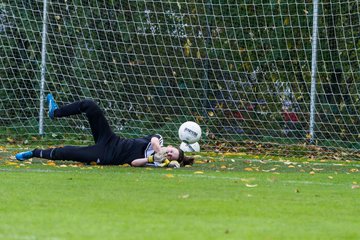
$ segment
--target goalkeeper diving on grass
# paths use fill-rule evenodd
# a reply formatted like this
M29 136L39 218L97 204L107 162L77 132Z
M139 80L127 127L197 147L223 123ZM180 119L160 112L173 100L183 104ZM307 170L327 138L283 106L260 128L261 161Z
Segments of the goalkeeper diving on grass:
M146 136L141 138L127 139L117 136L111 129L108 122L99 106L93 100L85 100L79 101L63 106L59 108L51 94L47 94L47 102L49 107L48 115L52 120L64 117L85 113L89 123L95 144L88 146L68 146L45 149L36 149L16 154L16 159L22 161L34 157L52 160L66 160L87 163L95 162L100 165L114 165L129 164L135 167L147 166L164 167L172 167L177 168L183 166L194 164L194 158L186 157L181 149L171 146L163 147L163 139L161 135L157 134Z

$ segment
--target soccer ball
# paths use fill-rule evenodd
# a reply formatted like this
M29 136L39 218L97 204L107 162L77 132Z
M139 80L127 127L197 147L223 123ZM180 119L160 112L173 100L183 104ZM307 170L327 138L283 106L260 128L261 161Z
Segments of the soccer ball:
M200 152L200 146L198 142L192 143L194 144L190 144L183 142L180 145L180 149L185 152Z
M199 141L201 137L201 130L200 126L196 123L191 121L187 121L180 126L179 131L178 130L180 140L186 143L187 143L191 144Z

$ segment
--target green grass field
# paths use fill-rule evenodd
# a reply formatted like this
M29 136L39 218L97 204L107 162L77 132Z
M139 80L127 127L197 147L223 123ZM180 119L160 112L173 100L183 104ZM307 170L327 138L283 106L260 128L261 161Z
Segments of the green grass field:
M180 169L163 169L120 167L83 166L72 163L42 161L36 158L31 162L17 162L13 157L14 151L3 147L0 153L0 239L187 239L360 239L360 187L359 162L308 161L304 159L293 159L269 158L239 154L218 154L202 153L193 167Z

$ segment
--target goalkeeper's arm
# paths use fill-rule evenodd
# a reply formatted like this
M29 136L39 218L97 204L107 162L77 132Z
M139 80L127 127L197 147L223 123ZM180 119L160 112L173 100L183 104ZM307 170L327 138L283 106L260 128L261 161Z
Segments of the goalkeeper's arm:
M156 167L166 167L170 162L167 158L167 148L165 147L160 147L160 144L159 146L159 151L154 154L149 156L150 157L144 158L136 159L131 162L131 165L135 167L138 167L146 165L148 163L155 164ZM155 143L156 145L156 140Z
M155 137L152 137L151 139L151 143L152 147L156 154L157 153L161 151L161 147L159 138Z
M142 158L136 159L131 162L131 165L134 167L139 167L146 166L146 164L153 164L153 166L158 167L167 167L169 165L170 161L167 159L166 159L162 162L157 162L153 160L153 156L151 156L147 158Z
M154 157L153 155L147 158L142 158L136 159L131 162L131 165L135 167L140 167L145 166L148 162L153 163L154 161ZM155 137L152 137L151 139L151 143L153 150L157 153L161 152L162 148L160 144L160 142L159 138Z

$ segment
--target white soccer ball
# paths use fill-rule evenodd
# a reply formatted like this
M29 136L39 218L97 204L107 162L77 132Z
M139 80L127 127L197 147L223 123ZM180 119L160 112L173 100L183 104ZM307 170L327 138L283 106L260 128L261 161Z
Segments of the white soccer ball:
M187 121L180 126L179 131L178 130L180 140L184 142L189 143L191 144L199 141L201 137L201 130L200 126L196 123L192 121Z
M197 142L190 144L183 142L182 142L179 147L182 151L187 152L200 152L200 146L198 142Z

